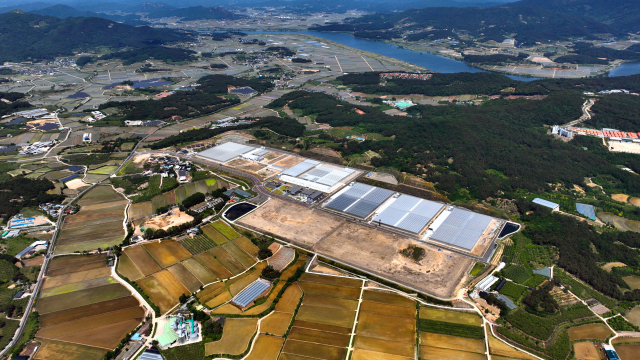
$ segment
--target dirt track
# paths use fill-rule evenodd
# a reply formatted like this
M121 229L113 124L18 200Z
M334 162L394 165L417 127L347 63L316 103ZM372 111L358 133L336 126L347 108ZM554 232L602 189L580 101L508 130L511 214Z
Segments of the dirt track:
M410 244L420 245L417 241L404 237L377 230L319 211L315 211L303 206L289 203L272 197L266 204L240 220L241 224L287 240L297 245L353 266L410 286L435 296L446 298L453 297L459 286L465 279L473 260L464 256L444 250L438 251L431 247L422 245L427 251L425 259L418 265L399 254L399 250Z

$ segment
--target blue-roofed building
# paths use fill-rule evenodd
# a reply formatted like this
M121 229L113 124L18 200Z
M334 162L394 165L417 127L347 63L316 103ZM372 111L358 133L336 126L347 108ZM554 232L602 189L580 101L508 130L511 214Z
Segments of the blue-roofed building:
M607 360L620 360L620 358L617 353L613 346L603 344L603 348L605 353L605 356Z
M60 180L63 184L64 183L79 177L79 175L78 174L74 174L70 176L62 179Z
M230 90L230 93L242 95L250 95L256 92L256 91L249 87L241 87L243 88L238 88Z
M83 167L81 166L72 166L67 169L67 170L71 172L77 172L83 170Z
M237 295L231 300L231 303L237 306L241 309L245 309L251 305L256 299L260 297L264 294L268 292L272 285L269 281L259 278L244 289Z
M594 207L591 205L586 204L576 203L576 211L592 220L597 221Z
M552 209L552 211L559 211L559 204L554 203L550 201L538 198L533 199L533 203Z
M551 269L550 267L546 267L538 270L533 270L533 273L543 276L548 277L546 278L551 278Z
M509 309L512 310L518 307L508 298L502 294L499 294L496 298L504 302Z

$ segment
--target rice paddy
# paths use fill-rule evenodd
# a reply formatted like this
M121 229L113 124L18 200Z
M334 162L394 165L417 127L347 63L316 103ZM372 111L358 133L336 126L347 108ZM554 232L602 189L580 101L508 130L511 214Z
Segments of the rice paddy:
M208 343L205 344L205 354L208 356L219 354L236 355L242 354L246 350L249 345L250 341L256 332L258 319L256 318L227 318L225 321L223 334L221 339L217 341Z
M603 341L607 339L612 334L611 330L604 324L601 323L597 324L591 324L574 327L568 329L568 333L571 341L581 340L586 339L595 339Z
M216 246L214 242L208 238L204 236L197 236L193 238L189 238L179 241L191 254L196 255L204 252Z
M285 339L278 337L260 334L257 338L253 348L251 352L244 360L277 360L280 353L280 350Z
M212 223L211 222L212 227L216 229L218 231L228 239L231 240L240 237L240 235L232 228L221 220L219 220Z

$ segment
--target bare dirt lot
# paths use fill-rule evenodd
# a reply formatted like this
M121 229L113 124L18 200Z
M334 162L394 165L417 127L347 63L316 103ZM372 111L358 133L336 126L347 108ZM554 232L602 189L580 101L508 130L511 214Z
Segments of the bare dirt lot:
M279 161L274 165L289 168L305 160L303 158L295 156L289 156L284 158L279 158Z
M144 228L162 229L167 230L169 227L176 226L192 221L193 217L184 212L174 209L172 211L173 215L161 215L153 217L149 219L144 222ZM141 232L138 226L136 229L137 232Z
M410 244L416 244L415 240L391 234L348 221L339 217L273 198L264 205L241 220L241 224L282 238L302 247L350 265L415 288L438 297L451 297L465 278L468 270L473 261L469 258L444 250L439 252L432 247L426 247L427 252L425 257L419 264L409 260L399 254L399 250L405 248Z

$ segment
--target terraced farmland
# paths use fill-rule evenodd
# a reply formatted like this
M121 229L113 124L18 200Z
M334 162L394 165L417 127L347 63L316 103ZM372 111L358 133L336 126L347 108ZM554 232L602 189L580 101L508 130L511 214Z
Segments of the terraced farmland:
M42 343L34 359L102 359L106 352L116 347L124 336L135 328L145 318L145 310L132 295L129 290L111 277L111 269L106 267L106 255L83 256L79 255L68 255L54 258L51 262L43 288L37 301L36 308L40 315L40 328L35 337Z

